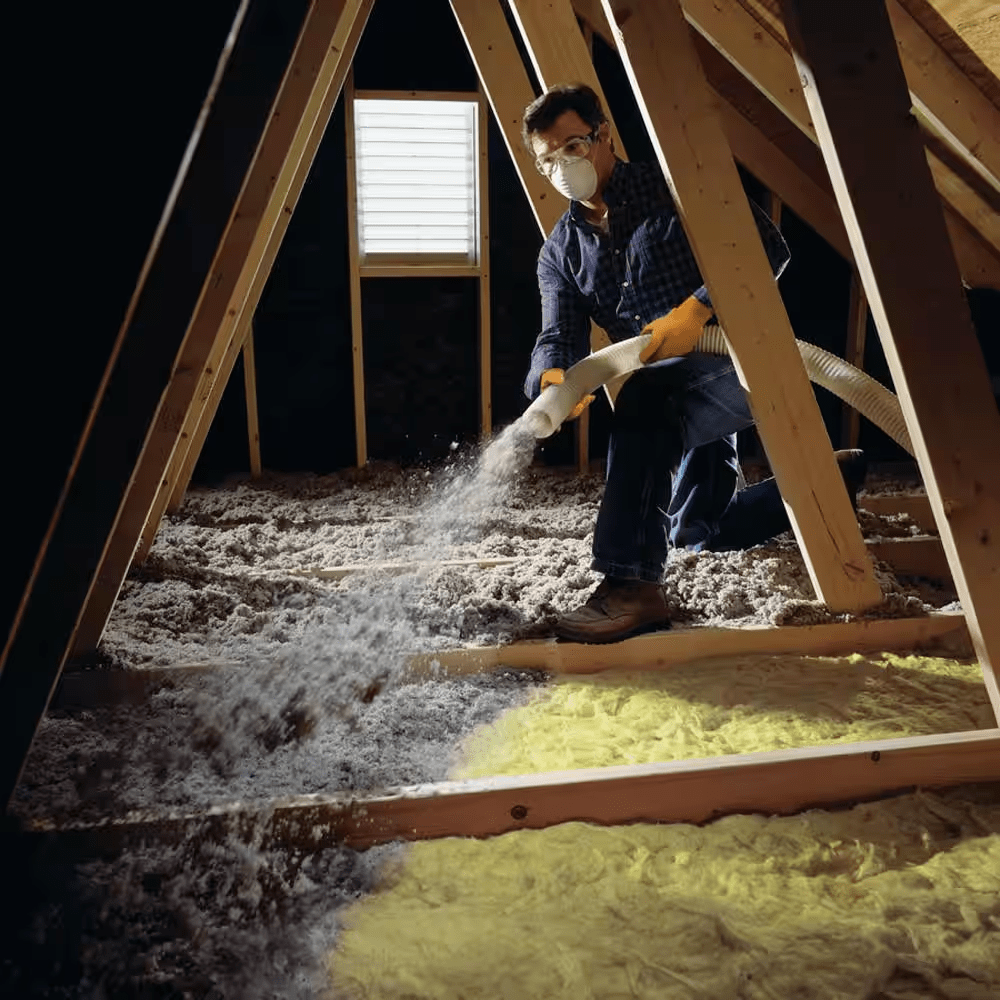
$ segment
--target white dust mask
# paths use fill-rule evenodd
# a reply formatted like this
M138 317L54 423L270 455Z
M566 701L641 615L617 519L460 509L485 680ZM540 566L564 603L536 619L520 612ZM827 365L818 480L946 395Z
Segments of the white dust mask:
M595 167L589 159L583 158L577 160L557 162L550 176L551 183L559 192L571 200L586 201L595 193L598 183L598 177Z

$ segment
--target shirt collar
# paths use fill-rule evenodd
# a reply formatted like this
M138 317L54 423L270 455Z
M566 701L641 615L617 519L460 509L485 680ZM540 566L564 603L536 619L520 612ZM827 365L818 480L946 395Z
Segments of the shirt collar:
M625 188L627 169L627 164L622 160L617 160L603 192L604 199L609 208L614 208L620 200Z

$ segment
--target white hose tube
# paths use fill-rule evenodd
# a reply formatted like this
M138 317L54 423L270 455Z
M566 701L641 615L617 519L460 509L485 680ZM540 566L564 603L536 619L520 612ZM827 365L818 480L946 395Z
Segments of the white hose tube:
M562 385L547 387L526 410L522 418L527 421L537 438L552 436L581 398L612 379L623 379L642 365L638 357L651 338L646 334L613 344L588 356L567 370ZM874 423L911 454L913 450L897 398L894 394L864 372L836 356L804 341L796 340L810 380L828 389ZM728 354L728 345L720 326L707 326L695 349L709 354Z

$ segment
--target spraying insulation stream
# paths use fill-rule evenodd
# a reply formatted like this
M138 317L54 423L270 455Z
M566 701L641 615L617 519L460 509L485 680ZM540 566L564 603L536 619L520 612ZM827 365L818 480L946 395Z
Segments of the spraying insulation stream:
M538 438L550 437L561 425L571 410L582 397L608 382L622 382L633 371L644 366L638 357L651 337L645 334L609 346L588 356L566 371L563 384L547 387L522 415ZM826 388L875 424L912 455L913 450L897 397L869 375L835 355L807 342L795 340L811 381ZM728 354L730 349L720 326L708 325L694 350L712 354Z

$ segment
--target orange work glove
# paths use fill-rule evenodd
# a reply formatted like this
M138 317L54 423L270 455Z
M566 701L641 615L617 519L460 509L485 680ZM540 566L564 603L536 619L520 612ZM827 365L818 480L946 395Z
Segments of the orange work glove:
M544 391L544 389L551 385L556 386L561 385L564 381L564 369L556 368L544 370L540 379L540 391ZM569 413L565 419L572 420L580 416L584 409L594 401L595 395L588 394L583 397Z
M644 363L687 354L691 352L703 332L704 325L713 313L712 308L703 304L692 295L667 314L652 321L642 330L642 334L651 334L651 339L640 355L640 360Z

